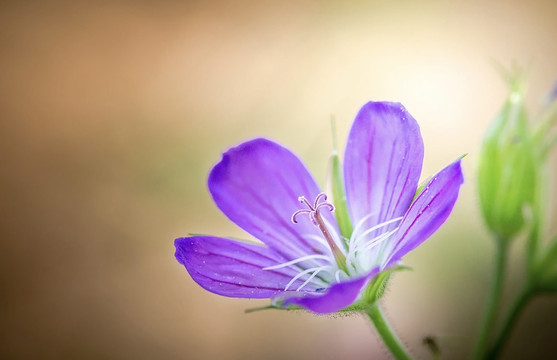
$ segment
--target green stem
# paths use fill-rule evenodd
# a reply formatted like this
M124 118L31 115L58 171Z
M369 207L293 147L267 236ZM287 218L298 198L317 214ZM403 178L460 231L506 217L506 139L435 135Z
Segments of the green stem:
M399 360L407 360L411 359L411 357L406 349L392 329L389 324L380 306L377 304L371 307L366 311L371 320L375 326L378 332L384 343L390 351L395 358Z
M508 313L505 319L501 328L496 337L492 347L489 350L487 358L491 359L495 359L500 353L503 348L506 341L511 333L514 326L526 304L528 303L534 293L528 285L519 295L516 299Z
M484 317L481 324L480 331L476 344L474 352L474 359L480 359L484 358L489 340L489 337L494 327L501 298L503 286L503 282L506 264L507 252L508 247L507 246L508 242L503 239L498 239L497 244L496 261L495 276L491 293L488 302Z

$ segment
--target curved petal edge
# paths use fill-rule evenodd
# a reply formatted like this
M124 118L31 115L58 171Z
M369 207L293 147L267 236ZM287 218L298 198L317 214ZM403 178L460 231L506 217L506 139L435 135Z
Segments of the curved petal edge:
M296 275L296 271L288 268L269 270L264 270L265 267L272 266L285 261L283 258L270 249L259 245L243 243L238 241L222 238L207 236L195 236L175 239L176 250L175 255L177 260L184 265L193 280L206 290L223 296L245 298L270 298L283 293L286 285ZM316 291L315 286L308 284L303 290L310 291ZM299 286L303 283L299 280L292 285Z
M446 220L450 214L457 200L460 188L464 181L461 165L461 159L459 159L435 174L412 204L402 220L398 231L396 232L391 240L391 254L385 267L401 259L404 255L418 246L433 234Z
M364 276L335 284L329 287L327 291L323 294L318 295L314 294L305 294L301 296L294 296L286 299L282 304L283 306L294 305L302 307L312 312L319 314L327 314L336 312L345 308L353 304L358 298L361 292L373 277L379 273L379 268L375 268L371 272Z
M294 225L291 220L292 214L301 208L299 197L303 196L312 201L321 192L316 182L299 158L285 147L266 139L259 138L240 144L224 153L221 161L215 165L209 176L208 183L209 190L217 206L233 222L275 251L288 259L292 259L314 253L325 253L327 250L310 238L315 235L319 236L320 232L307 218ZM333 215L323 214L330 223L337 225Z
M353 224L357 224L363 217L368 219L369 227L403 215L407 210L411 203L417 187L423 161L424 147L418 123L402 104L393 102L369 102L361 108L356 117L349 134L345 152L344 161L345 186L348 206Z

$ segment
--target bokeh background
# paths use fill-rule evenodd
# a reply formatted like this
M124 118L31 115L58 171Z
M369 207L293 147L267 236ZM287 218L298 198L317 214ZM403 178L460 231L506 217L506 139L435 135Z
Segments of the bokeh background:
M1 239L0 353L2 358L189 359L293 359L384 358L388 356L372 328L363 317L314 316L300 312L266 311L245 315L244 310L267 302L218 297L198 287L174 258L173 239L191 232L248 237L220 214L206 190L206 174L227 148L255 136L269 137L293 149L323 184L331 148L330 117L335 116L342 149L353 117L363 103L370 99L401 101L419 122L426 146L424 178L465 152L469 154L463 162L467 180L451 219L429 241L405 258L414 271L396 274L383 302L396 330L417 357L429 358L421 339L428 335L436 336L447 359L467 357L489 286L494 248L479 217L475 178L481 136L501 105L507 89L492 65L494 59L508 66L514 60L531 67L529 101L533 114L557 76L557 3L553 1L312 1L192 1L4 2L0 5ZM531 304L519 324L504 355L509 358L532 358L557 351L554 329L557 325L557 298L544 296ZM522 243L516 243L506 301L520 285Z

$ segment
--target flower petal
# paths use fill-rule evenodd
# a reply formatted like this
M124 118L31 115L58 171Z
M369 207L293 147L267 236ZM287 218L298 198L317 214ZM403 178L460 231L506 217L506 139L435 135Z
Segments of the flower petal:
M175 240L176 251L175 255L178 261L185 266L192 278L201 286L207 290L220 295L245 298L269 298L283 293L285 287L298 272L291 268L283 268L271 270L263 270L263 268L284 262L284 258L280 257L273 251L265 247L222 238L207 236L197 236L185 238L179 238ZM315 291L319 285L317 279L305 286L302 291ZM295 282L291 287L295 288L303 283L303 279Z
M289 150L275 143L265 139L256 139L241 144L227 151L220 162L211 171L208 182L209 189L217 206L230 220L286 258L291 259L314 253L325 253L330 250L322 244L307 237L316 235L322 237L316 226L311 223L308 216L300 216L298 224L291 223L291 217L294 212L305 207L297 199L304 195L311 203L320 192L317 184L300 160ZM336 227L336 222L329 212L322 212L328 221Z
M378 274L380 268L375 268L370 273L365 276L334 284L324 294L320 295L311 294L307 293L302 296L296 296L288 298L282 303L283 306L296 305L307 309L315 313L322 314L332 313L343 309L353 304L358 298L362 289L367 285L371 278Z
M363 106L357 115L349 135L344 158L344 167L346 194L353 225L356 226L364 217L368 216L366 228L403 215L409 207L415 193L421 171L423 159L423 143L417 122L400 103L384 102L369 102Z
M460 187L464 180L461 167L461 160L459 159L446 167L434 176L424 188L409 209L401 223L399 229L389 241L390 255L386 267L402 258L405 254L414 249L429 237L443 224L450 214L457 199Z

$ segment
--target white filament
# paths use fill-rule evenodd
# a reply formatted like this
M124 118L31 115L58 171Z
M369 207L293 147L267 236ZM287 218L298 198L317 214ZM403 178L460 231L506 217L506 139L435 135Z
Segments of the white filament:
M324 255L318 254L315 254L311 255L303 256L287 262L263 268L263 270L270 270L277 269L289 266L303 261L317 259L322 259L327 261L331 261L330 257Z
M315 271L313 273L303 284L296 289L297 293L299 291L305 286L320 272L324 270L328 267L323 267L319 269L318 269Z
M361 239L363 238L374 231L379 229L383 227L399 221L402 220L402 217L398 217L379 224L372 227L361 234L358 238Z
M324 246L327 250L329 252L331 252L331 250L325 239L315 234L306 234L302 236L308 239L313 240L319 243Z
M350 239L344 239L335 226L324 218L323 220L337 246L346 258L346 265L347 271L339 269L332 251L324 238L315 234L306 234L302 237L315 241L328 250L323 254L310 254L279 264L263 268L263 270L270 270L284 268L290 266L298 272L288 283L283 290L286 291L298 280L307 275L307 279L294 291L299 291L312 282L315 286L320 286L324 283L340 282L342 278L364 274L369 271L375 266L384 266L386 259L382 258L385 247L380 251L372 251L377 245L384 244L400 227L387 231L387 226L400 222L404 218L400 217L391 219L368 228L364 228L367 221L376 214L371 213L363 217L355 226ZM299 264L306 261L314 262L314 266L305 269ZM380 234L369 239L369 235L379 230ZM325 265L316 260L322 260L327 261ZM322 276L317 277L318 273Z
M301 277L308 273L321 271L327 268L329 266L323 266L319 267L316 267L307 269L301 272L292 278L288 284L285 287L284 291L287 291L290 286L297 280ZM311 277L310 280L314 278L312 277Z
M398 228L395 228L395 229L389 232L385 233L378 237L373 241L371 241L368 243L367 244L362 251L365 252L372 249L374 247L380 243L388 238L397 231L398 231Z
M344 277L348 277L348 276L343 270L339 269L335 272L335 278L338 284L340 281L340 277L341 273Z

